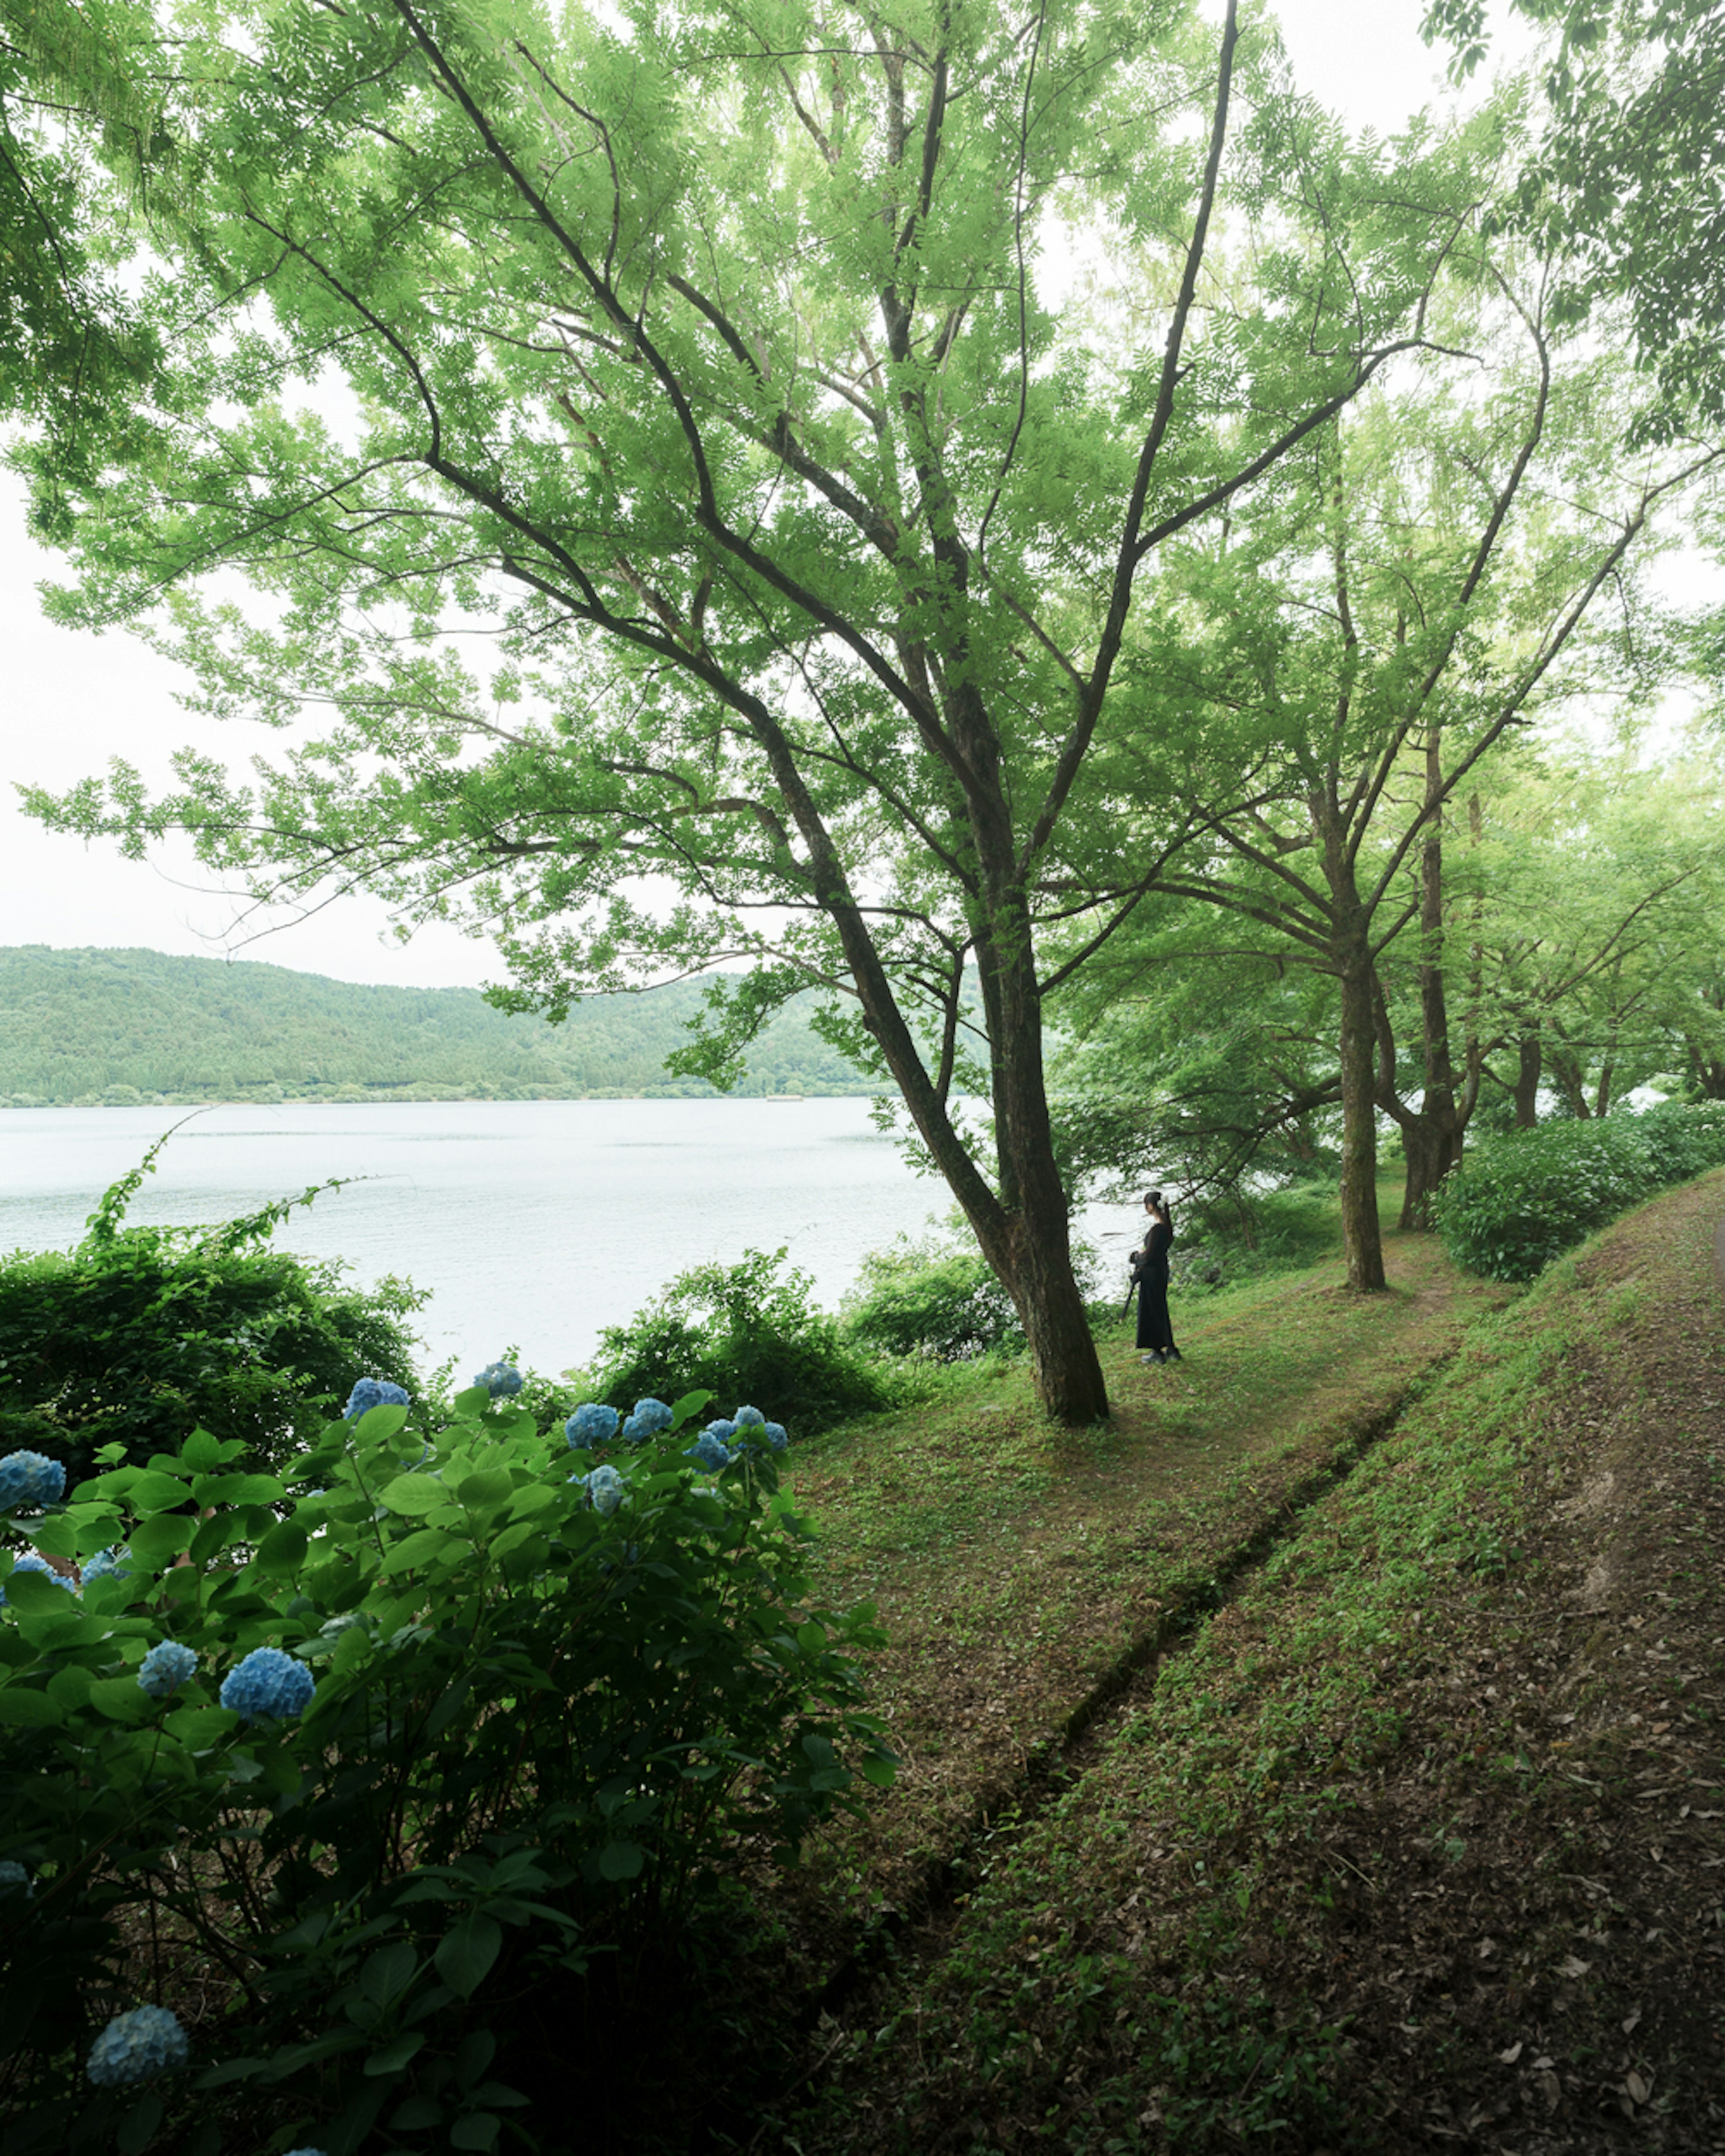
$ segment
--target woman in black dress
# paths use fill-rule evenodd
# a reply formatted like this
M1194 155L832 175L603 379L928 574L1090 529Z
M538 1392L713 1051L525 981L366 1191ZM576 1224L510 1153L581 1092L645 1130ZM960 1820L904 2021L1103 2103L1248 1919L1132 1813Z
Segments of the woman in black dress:
M1179 1362L1182 1358L1173 1342L1168 1306L1168 1250L1173 1238L1170 1212L1160 1189L1146 1193L1143 1203L1150 1219L1142 1247L1133 1254L1133 1270L1140 1286L1136 1342L1144 1363Z

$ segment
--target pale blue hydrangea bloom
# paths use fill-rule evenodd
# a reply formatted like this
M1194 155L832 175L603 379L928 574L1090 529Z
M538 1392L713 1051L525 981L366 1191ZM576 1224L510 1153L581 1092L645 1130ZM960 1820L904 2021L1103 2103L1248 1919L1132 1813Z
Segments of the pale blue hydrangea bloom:
M64 1464L31 1450L16 1450L0 1458L0 1511L10 1511L23 1507L40 1508L58 1502L64 1492L66 1476Z
M669 1429L674 1419L672 1409L665 1403L655 1398L649 1397L637 1400L630 1421L635 1424L639 1434L644 1436L659 1434Z
M82 1581L85 1584L101 1578L123 1578L131 1575L131 1568L124 1560L131 1556L129 1546L116 1545L96 1552L84 1562L81 1567Z
M737 1429L764 1427L767 1419L762 1411L753 1406L743 1405L737 1408L732 1419Z
M185 2066L190 2059L189 2039L175 2015L168 2010L152 2005L141 2006L115 2017L96 2038L85 2067L90 2081L100 2087L131 2087Z
M159 1642L146 1653L139 1668L138 1684L151 1699L165 1700L189 1679L196 1670L198 1658L194 1651L181 1643L170 1640Z
M602 1517L608 1518L615 1514L626 1496L626 1486L621 1475L614 1466L603 1465L576 1479L586 1488L590 1503Z
M716 1429L727 1425L716 1424L702 1430L693 1445L687 1450L684 1456L695 1459L711 1470L716 1471L730 1464L732 1455L727 1445L714 1433Z
M783 1425L768 1420L762 1425L762 1435L770 1448L775 1454L786 1450L789 1443L788 1433Z
M705 1426L706 1433L714 1436L722 1444L731 1446L736 1440L738 1426L732 1419L716 1418Z
M522 1391L523 1380L520 1371L512 1365L499 1362L485 1367L473 1380L474 1387L485 1389L493 1399L512 1397Z
M12 1568L13 1574L28 1572L44 1574L58 1586L69 1593L76 1593L74 1583L54 1568L39 1553L31 1550L16 1558ZM6 1599L3 1585L0 1585L0 1604L4 1604Z
M565 1424L566 1439L572 1448L589 1450L608 1441L618 1434L621 1419L616 1409L601 1403L589 1402L580 1404Z
M25 1866L14 1860L0 1860L0 1899L4 1899L22 1890L23 1898L33 1899L34 1892L33 1883Z
M277 1647L262 1646L249 1652L223 1680L219 1694L221 1705L239 1712L248 1721L291 1718L302 1713L315 1691L315 1679L307 1666Z
M355 1383L343 1412L343 1419L354 1422L372 1409L380 1405L407 1406L410 1404L408 1394L398 1385L373 1378L362 1378Z
M309 2147L303 2147L300 2148L286 2152L286 2156L326 2156L326 2152L318 2148Z

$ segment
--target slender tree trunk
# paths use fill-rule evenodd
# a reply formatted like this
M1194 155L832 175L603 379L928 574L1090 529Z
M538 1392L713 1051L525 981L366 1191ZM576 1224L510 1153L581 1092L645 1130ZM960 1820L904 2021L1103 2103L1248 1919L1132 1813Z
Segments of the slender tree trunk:
M1386 1288L1376 1185L1378 1167L1374 1072L1373 979L1364 923L1355 921L1343 955L1341 968L1341 1029L1340 1049L1343 1122L1341 1204L1349 1286L1358 1292L1379 1292Z
M1008 1221L1001 1253L985 1252L1014 1301L1030 1349L1040 1399L1049 1414L1069 1425L1095 1422L1110 1413L1106 1383L1071 1263L1069 1201L1055 1161L1045 1088L1041 1006L1027 925L1004 950L995 938L982 939L993 1054L993 1095L1000 1183Z
M1517 1041L1518 1061L1513 1094L1517 1127L1532 1128L1538 1122L1538 1096L1541 1083L1543 1063L1543 1042L1538 1031L1523 1032Z
M1430 813L1420 853L1420 955L1419 980L1425 1081L1420 1106L1414 1116L1399 1119L1406 1163L1406 1183L1399 1225L1404 1229L1426 1230L1431 1225L1430 1200L1440 1183L1462 1157L1466 1122L1477 1092L1477 1080L1470 1073L1465 1103L1458 1093L1451 1048L1445 978L1445 921L1444 908L1441 734L1434 726L1427 746L1426 806Z

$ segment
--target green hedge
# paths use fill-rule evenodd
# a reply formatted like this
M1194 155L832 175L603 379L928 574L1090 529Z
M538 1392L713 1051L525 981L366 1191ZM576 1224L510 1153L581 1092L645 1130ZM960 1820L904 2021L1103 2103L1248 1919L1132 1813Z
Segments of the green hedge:
M1642 1114L1622 1113L1600 1120L1552 1122L1483 1142L1442 1183L1434 1207L1437 1228L1450 1257L1476 1273L1511 1282L1529 1281L1555 1259L1628 1209L1658 1191L1725 1163L1725 1102L1668 1102Z

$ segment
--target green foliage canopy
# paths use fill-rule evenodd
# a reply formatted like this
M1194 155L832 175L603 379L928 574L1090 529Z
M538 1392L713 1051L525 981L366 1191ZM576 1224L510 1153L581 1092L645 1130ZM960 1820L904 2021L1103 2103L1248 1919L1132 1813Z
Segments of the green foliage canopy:
M1050 1406L1081 1420L1106 1408L1072 1271L1041 1069L1041 1006L1140 900L1178 833L1122 845L1104 744L1142 719L1115 690L1127 626L1170 540L1215 519L1426 335L1426 299L1478 204L1498 125L1353 148L1286 84L1269 33L1228 13L1219 38L1183 0L1012 11L921 0L907 16L819 15L796 0L613 13L401 0L377 11L189 10L146 54L168 147L139 168L159 253L183 275L151 288L175 384L141 436L110 446L100 489L39 455L41 486L76 500L77 619L131 617L169 593L167 639L199 674L208 708L285 723L321 708L326 730L243 783L208 757L182 758L180 790L152 802L129 770L39 809L59 826L141 849L171 828L265 895L362 882L413 914L458 911L497 933L526 998L558 1010L583 989L742 954L756 970L716 1010L706 1067L717 1074L773 1004L812 981L829 993L829 1036L891 1078L1020 1312ZM244 616L193 588L217 563L241 569L270 603ZM1068 289L1078 234L1107 259L1106 304ZM965 1087L990 1098L993 1147L973 1151L951 1106ZM1050 923L1082 924L1055 965L1038 948ZM1222 208L1240 232L1239 271L1214 251ZM8 18L39 53L41 25L20 5ZM963 1020L966 968L974 968L981 1022Z

